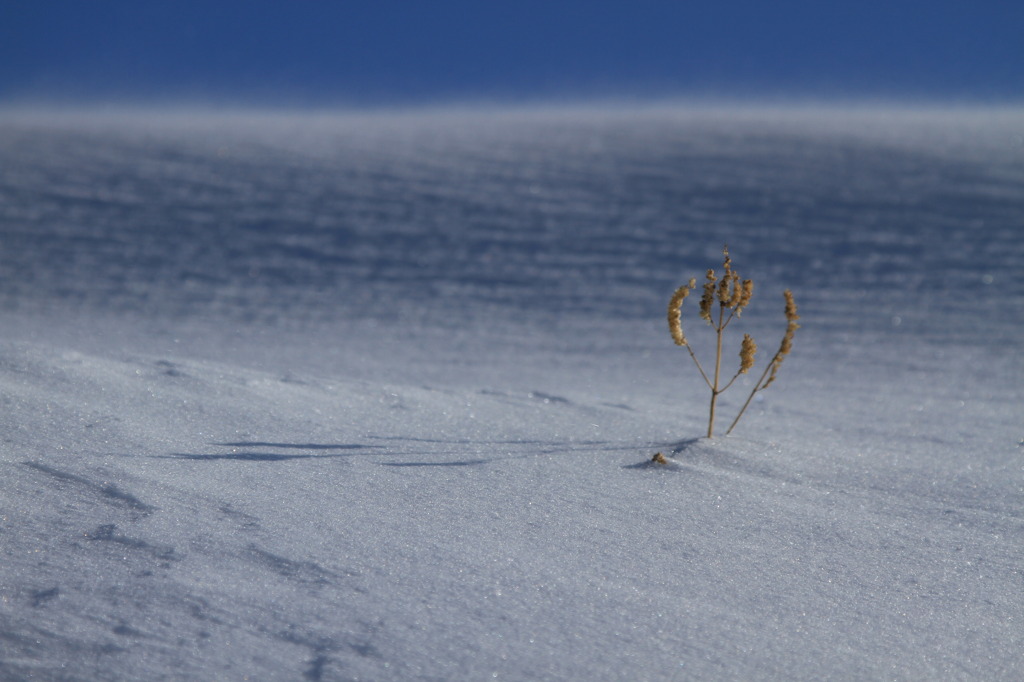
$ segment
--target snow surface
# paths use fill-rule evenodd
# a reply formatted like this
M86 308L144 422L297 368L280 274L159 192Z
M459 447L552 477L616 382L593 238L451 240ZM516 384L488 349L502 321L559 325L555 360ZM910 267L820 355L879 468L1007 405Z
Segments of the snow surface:
M9 111L0 114L0 680L354 680L1023 679L1024 670L1024 480L1021 334L1024 310L1024 111L1018 109L664 107L348 113ZM665 325L665 305L674 287L718 264L726 241L740 273L757 281L754 303L740 321L767 350L784 330L781 290L794 290L804 325L779 376L729 437L704 438L708 393ZM721 397L721 431L746 395L741 383ZM711 340L693 317L683 317L692 345L707 353ZM671 457L664 467L648 462L657 450Z

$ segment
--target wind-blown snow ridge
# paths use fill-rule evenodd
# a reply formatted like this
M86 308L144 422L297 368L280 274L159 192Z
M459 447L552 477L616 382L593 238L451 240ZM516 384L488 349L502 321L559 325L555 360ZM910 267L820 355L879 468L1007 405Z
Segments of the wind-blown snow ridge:
M815 111L664 110L636 115L540 113L383 118L295 116L247 122L201 115L162 125L147 116L100 118L90 126L74 120L30 122L11 114L0 118L0 213L6 232L0 267L4 307L36 310L56 303L133 312L159 306L162 315L211 315L229 321L401 316L414 319L437 306L483 316L497 311L647 317L662 308L663 290L691 271L699 273L728 240L751 276L802 290L804 308L834 324L874 327L898 314L905 324L925 324L940 303L977 316L977 307L961 300L996 292L1019 305L1020 280L1001 276L1021 261L1021 113L981 110L961 113L869 111L825 114ZM878 321L858 313L852 320L832 313L834 296L848 297L845 314L870 300L884 313ZM900 305L910 295L918 305Z

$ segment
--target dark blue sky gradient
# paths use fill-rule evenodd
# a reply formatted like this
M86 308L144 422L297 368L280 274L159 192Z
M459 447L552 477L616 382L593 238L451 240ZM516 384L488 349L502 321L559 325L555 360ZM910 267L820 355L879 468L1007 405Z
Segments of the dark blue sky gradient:
M569 99L697 95L727 97L861 97L1020 101L1024 95L1024 3L1020 0L862 0L855 2L812 0L629 1L485 0L339 2L235 0L122 1L100 0L48 1L13 0L0 5L0 100L178 100L280 104L361 104L408 103L472 99Z

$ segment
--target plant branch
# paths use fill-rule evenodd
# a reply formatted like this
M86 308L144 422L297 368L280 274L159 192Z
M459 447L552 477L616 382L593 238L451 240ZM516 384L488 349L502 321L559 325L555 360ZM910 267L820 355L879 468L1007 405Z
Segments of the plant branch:
M702 377L710 389L714 390L712 384L700 363L691 347L687 343L686 347L690 355L697 367Z
M723 334L725 323L723 323L724 311L724 306L720 305L719 309L718 324L715 326L717 339L716 346L716 354L714 375L714 379L710 404L707 437L709 438L713 437L713 431L717 398L722 391L719 386L720 382L721 360L722 352Z
M780 358L780 354L778 351L768 364L744 403L741 409L727 430L726 435L730 434L748 407L756 393L766 387L765 380L772 368Z

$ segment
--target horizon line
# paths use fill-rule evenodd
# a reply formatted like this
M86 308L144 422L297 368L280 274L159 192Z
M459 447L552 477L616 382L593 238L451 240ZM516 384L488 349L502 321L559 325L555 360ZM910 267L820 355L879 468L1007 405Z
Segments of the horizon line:
M235 115L279 116L290 115L327 116L389 116L462 114L621 113L651 113L690 110L696 112L706 111L819 112L867 113L874 112L963 113L972 111L997 112L1024 112L1024 99L1006 99L863 96L787 96L672 95L666 96L612 96L590 97L510 98L468 97L409 102L379 103L334 102L314 103L214 100L199 98L170 98L140 99L116 98L81 99L0 99L0 115L66 115L93 116L103 114L155 114L161 118L200 114L229 117Z

